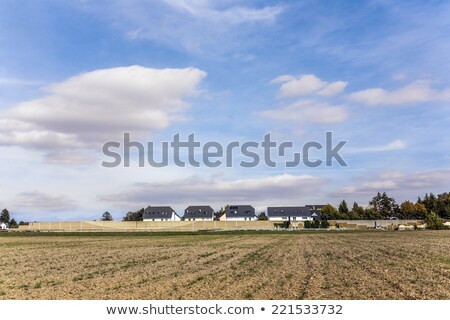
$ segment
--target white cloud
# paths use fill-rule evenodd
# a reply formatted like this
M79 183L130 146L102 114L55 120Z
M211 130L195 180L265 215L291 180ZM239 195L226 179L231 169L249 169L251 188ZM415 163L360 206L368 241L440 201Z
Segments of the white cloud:
M395 151L399 150L403 150L407 147L407 143L405 141L401 140L395 140L393 141L388 143L384 145L373 146L357 148L347 148L346 152L351 153L359 153L376 152Z
M405 173L394 171L383 172L371 177L365 177L358 179L358 185L348 186L333 194L333 196L342 197L355 196L371 194L375 192L394 191L409 191L413 189L420 189L431 190L436 188L449 187L450 185L450 170L446 169L438 169L429 171Z
M32 191L30 192L23 192L17 195L14 207L17 209L31 209L37 211L42 210L63 211L67 210L76 209L77 207L76 203L71 199L66 196L62 195L52 195L44 193L37 191Z
M207 179L196 176L175 180L169 180L152 183L136 183L129 190L103 196L99 199L126 208L143 206L149 204L163 204L184 205L196 203L213 204L223 205L227 203L255 203L264 202L265 204L276 203L280 201L301 203L301 198L310 195L315 195L323 184L323 180L310 175L296 175L282 174L282 175L259 178L251 178L232 180L217 180L221 177L212 177Z
M317 93L320 95L327 96L330 96L343 92L348 83L344 81L337 81L327 85Z
M250 45L251 34L261 37L260 27L271 27L279 16L284 12L284 7L280 5L255 7L242 5L240 1L220 0L208 1L204 0L198 1L170 0L149 1L143 0L128 1L112 0L106 4L99 2L85 2L78 4L81 9L98 15L107 20L115 28L129 39L149 40L168 45L177 49L182 49L191 52L213 55L226 53L228 58L229 51L242 52Z
M343 92L348 83L343 81L338 81L330 83L322 80L316 76L312 74L307 74L296 78L290 75L283 75L276 78L271 83L283 83L279 89L278 96L284 98L294 97L298 96L315 94L327 96L335 95L335 94Z
M100 148L102 143L119 138L126 131L137 137L165 128L173 123L185 119L183 114L190 105L184 100L198 93L197 86L207 74L196 68L175 69L154 69L138 66L132 66L99 70L83 73L58 83L53 84L46 88L48 95L42 98L22 103L1 114L0 125L0 144L21 146L25 148L38 149L55 152L56 149Z
M236 24L248 22L267 21L271 22L281 13L283 12L283 7L279 6L267 6L260 9L238 6L233 6L228 8L220 9L215 8L214 5L219 3L219 1L197 1L175 0L166 0L164 1L176 9L180 9L197 18L211 21L215 23L229 23Z
M285 107L270 109L261 112L261 116L271 119L283 121L299 121L319 123L334 123L341 122L347 119L348 113L345 107L339 105L337 106L311 100L300 100Z
M355 92L349 95L348 98L354 102L369 105L394 105L411 104L422 103L430 101L450 101L450 88L439 91L431 88L429 82L425 81L416 81L399 89L390 91L380 88L373 88Z

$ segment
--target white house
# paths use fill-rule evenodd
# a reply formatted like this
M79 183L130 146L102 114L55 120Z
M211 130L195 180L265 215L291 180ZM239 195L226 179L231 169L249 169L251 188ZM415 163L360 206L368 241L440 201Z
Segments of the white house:
M268 207L267 210L269 221L309 221L314 220L314 216L309 207Z
M0 225L0 230L7 230L7 226L3 221Z
M167 206L160 206L156 207L148 206L145 210L143 216L143 221L181 221L181 219L171 207Z
M225 220L226 221L252 221L257 219L255 215L255 209L250 205L230 205L226 207L225 214L220 217L221 221Z
M213 221L214 219L214 211L211 206L206 206L202 205L200 206L189 206L185 209L184 214L184 220L187 221Z

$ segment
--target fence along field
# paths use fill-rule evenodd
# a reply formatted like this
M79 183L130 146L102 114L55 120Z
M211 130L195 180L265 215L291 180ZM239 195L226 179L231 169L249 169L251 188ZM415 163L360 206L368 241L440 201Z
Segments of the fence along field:
M54 233L18 233L0 234L0 269L0 299L450 299L450 230L439 231L375 232L257 233L246 233L232 232L227 234L211 233L194 235L163 233L117 233L113 235L105 233L71 233L67 236Z
M85 232L120 231L125 231L129 232L138 231L187 231L210 230L240 230L244 229L249 230L269 230L274 229L277 222L271 221L88 221L66 222L33 222L28 225L20 225L18 231L27 231L74 232L81 231ZM359 229L371 228L373 229L375 225L387 228L395 227L402 224L407 225L413 225L419 222L416 220L340 220L338 221L329 221L332 226L335 226L337 222L341 227ZM304 227L301 222L291 221L293 226Z

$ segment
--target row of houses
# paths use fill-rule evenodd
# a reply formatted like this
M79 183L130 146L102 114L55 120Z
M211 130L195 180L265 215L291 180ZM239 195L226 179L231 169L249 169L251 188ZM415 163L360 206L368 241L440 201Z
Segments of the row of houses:
M183 220L188 221L213 221L216 217L216 213L211 206L190 206L185 209L182 217L175 212L170 206L148 206L145 210L143 216L143 221L179 221ZM275 207L268 207L266 212L267 216L270 221L300 221L321 219L321 211L324 205L305 205L307 206ZM251 221L257 219L254 207L250 205L228 205L223 215L218 218L221 221Z

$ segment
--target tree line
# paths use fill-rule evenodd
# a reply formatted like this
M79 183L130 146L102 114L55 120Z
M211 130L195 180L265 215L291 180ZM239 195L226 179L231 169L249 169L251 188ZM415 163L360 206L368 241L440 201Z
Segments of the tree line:
M423 198L419 197L416 202L409 201L405 201L399 205L394 198L389 196L386 192L379 193L371 199L366 209L354 202L350 210L347 203L344 199L337 208L329 204L322 208L322 219L331 220L363 220L386 219L407 219L422 220L426 218L428 214L433 213L442 219L450 219L450 193L446 192L436 196L432 193L426 194Z

